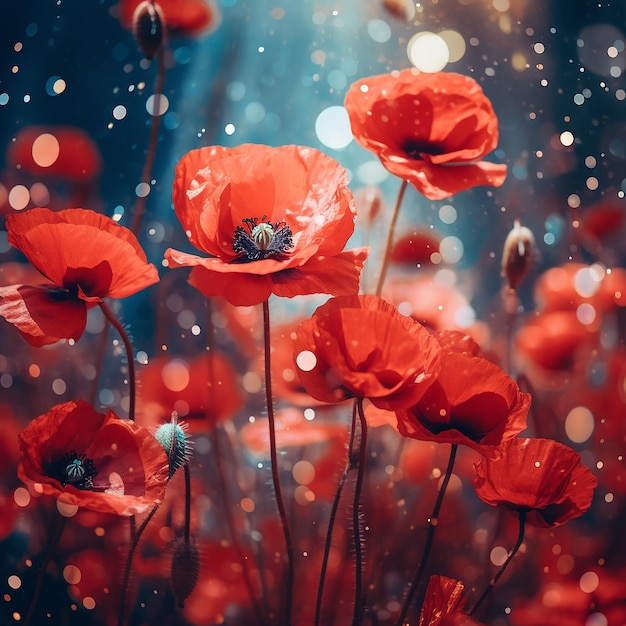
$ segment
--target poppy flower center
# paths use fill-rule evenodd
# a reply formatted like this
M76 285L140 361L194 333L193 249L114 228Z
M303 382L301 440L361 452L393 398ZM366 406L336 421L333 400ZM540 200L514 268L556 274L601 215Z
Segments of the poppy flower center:
M416 160L424 160L423 154L432 155L444 154L447 150L442 146L440 146L426 142L412 139L408 139L402 146L402 149L408 158Z
M94 488L93 479L97 474L97 469L92 459L86 458L86 454L79 454L74 451L70 451L61 458L51 462L46 469L46 473L51 477L57 479L64 487L69 484L78 489L85 490L91 490Z
M246 218L242 221L246 227L236 226L232 250L241 255L233 262L249 262L268 258L289 252L293 246L293 233L284 221L272 223L263 216L260 222L258 218Z

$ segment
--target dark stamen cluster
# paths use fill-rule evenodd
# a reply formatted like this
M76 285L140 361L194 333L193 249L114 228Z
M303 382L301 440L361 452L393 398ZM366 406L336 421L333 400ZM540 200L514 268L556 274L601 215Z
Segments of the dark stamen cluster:
M246 218L242 220L247 229L241 226L236 226L233 244L233 250L238 254L242 254L233 262L244 263L278 256L288 252L293 248L293 233L287 224L283 221L272 223L264 215L259 222L258 218Z
M97 474L97 469L92 459L86 458L85 454L79 454L72 450L59 459L49 462L45 468L46 474L51 477L59 481L64 487L69 484L78 489L85 490L93 489L93 479Z

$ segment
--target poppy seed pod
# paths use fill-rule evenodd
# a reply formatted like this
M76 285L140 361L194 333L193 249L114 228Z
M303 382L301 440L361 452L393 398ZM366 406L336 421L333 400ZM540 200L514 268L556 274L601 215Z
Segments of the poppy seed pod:
M516 289L527 274L530 268L535 240L532 232L526 227L522 226L520 220L515 220L513 229L510 231L505 240L502 259L502 274L507 280L510 289Z
M132 25L134 35L141 50L150 61L153 58L163 44L165 26L166 24L164 15L159 5L154 1L146 0L138 5L133 15Z
M182 536L175 540L171 569L171 585L179 608L184 608L184 603L194 589L197 583L199 575L199 552L195 541L186 542Z

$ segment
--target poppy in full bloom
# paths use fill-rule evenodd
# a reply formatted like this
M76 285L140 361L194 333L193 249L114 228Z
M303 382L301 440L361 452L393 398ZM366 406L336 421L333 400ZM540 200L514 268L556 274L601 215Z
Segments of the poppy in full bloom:
M580 455L566 445L547 439L515 438L502 444L502 457L495 459L483 458L476 466L474 486L479 497L488 504L519 512L526 512L526 522L537 527L553 527L584 514L591 504L597 480L588 468L582 465Z
M439 344L421 324L399 313L391 304L376 296L362 295L358 296L334 298L318 308L310 319L303 322L297 332L295 341L296 365L302 384L313 397L328 403L336 403L352 397L367 398L377 407L390 410L415 403L422 397L439 371Z
M22 252L32 264L50 282L36 285L13 285L0 288L0 315L15 326L31 345L38 346L54 343L63 338L79 339L85 329L87 310L101 302L105 297L120 298L129 296L157 282L159 277L156 268L147 262L146 256L132 232L104 215L85 209L70 209L54 212L46 208L37 208L7 216L6 222L9 243Z
M440 373L419 402L410 407L396 412L398 430L402 435L423 440L465 445L487 455L495 455L501 442L511 438L526 428L526 419L531 400L530 394L522 393L513 379L497 365L483 358L459 351L451 351L452 347L465 350L461 341L456 345L444 334L446 349L442 349Z
M354 199L347 185L346 171L335 160L312 148L293 146L270 147L251 143L233 148L215 146L193 150L184 156L177 166L173 194L175 211L191 243L211 258L168 249L165 255L170 267L191 266L190 283L208 297L222 296L235 306L248 306L264 302L272 293L286 297L317 293L348 295L357 293L362 265L368 253L367 248L342 251L354 229L356 214Z
M428 199L441 199L472 187L484 185L499 186L505 181L506 165L479 160L496 148L498 140L498 121L491 104L476 81L466 76L448 72L422 73L414 68L361 79L354 83L347 92L344 104L349 116L353 135L358 143L378 156L385 168L395 175L409 182Z
M55 497L67 505L72 505L98 512L129 516L144 512L153 505L162 501L168 477L168 459L162 446L149 431L131 421L118 418L111 410L102 415L87 403L79 400L60 404L33 420L19 436L21 459L18 469L18 477L28 485L38 484L37 491Z

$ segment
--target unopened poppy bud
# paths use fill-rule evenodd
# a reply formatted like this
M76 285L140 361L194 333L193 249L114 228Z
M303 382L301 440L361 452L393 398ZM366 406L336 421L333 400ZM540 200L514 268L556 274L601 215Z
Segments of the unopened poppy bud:
M184 608L184 603L195 587L199 576L199 553L196 542L192 539L186 543L184 537L178 537L174 543L174 549L171 567L171 585L179 608Z
M160 426L155 433L155 436L164 449L168 456L169 462L169 478L171 478L178 469L186 463L191 453L191 446L187 438L187 423L178 423L176 413L172 413L172 422Z
M159 5L155 1L145 0L138 5L133 15L133 32L140 49L148 59L152 59L158 51L162 44L164 35L165 20L164 15Z
M513 229L510 231L505 240L502 259L502 274L507 280L508 284L511 289L516 289L519 284L527 274L530 268L532 255L534 244L534 237L531 231L526 227L522 226L520 220L515 220Z

